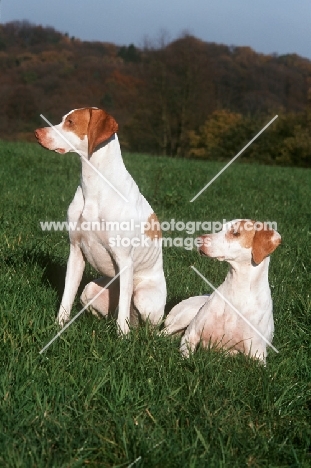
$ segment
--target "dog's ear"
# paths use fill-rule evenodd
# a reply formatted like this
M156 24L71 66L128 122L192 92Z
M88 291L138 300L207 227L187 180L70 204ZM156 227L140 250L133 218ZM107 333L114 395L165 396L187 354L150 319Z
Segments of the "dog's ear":
M261 229L263 230L256 230L253 240L252 247L252 255L254 263L259 264L269 255L276 249L281 242L281 238L280 234L273 230L267 230Z
M118 129L118 125L114 118L104 111L105 110L90 108L90 119L88 127L88 153L89 157L91 156L97 146L102 143L108 140Z

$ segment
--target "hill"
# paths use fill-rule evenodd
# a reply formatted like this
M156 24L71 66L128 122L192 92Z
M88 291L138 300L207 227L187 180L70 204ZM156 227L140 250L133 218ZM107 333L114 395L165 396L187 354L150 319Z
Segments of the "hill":
M310 117L311 62L294 54L282 56L258 54L248 47L238 47L207 43L187 34L170 43L150 44L139 50L133 45L123 46L107 43L82 41L51 29L24 22L12 22L0 26L0 137L6 139L32 139L32 130L42 124L41 113L56 123L63 114L74 108L93 105L104 108L113 114L119 123L122 144L129 150L190 157L219 158L228 157L266 122L277 113L282 117L270 132L269 143L263 150L256 147L256 155L249 152L244 157L257 157L264 162L309 166L311 152ZM220 151L206 140L206 127L210 133L213 126L212 140L224 149ZM233 147L223 147L224 141L233 141ZM283 146L284 138L289 140Z

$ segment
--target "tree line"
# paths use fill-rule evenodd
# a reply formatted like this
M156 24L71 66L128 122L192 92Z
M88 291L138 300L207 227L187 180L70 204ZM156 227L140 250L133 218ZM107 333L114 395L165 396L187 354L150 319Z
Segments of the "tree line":
M242 156L245 160L276 164L311 167L311 61L294 54L280 56L259 54L248 47L236 47L204 42L188 34L168 42L163 35L156 41L147 42L140 49L133 45L123 46L108 43L83 41L49 28L33 25L26 21L8 23L0 26L0 138L33 141L32 130L43 123L39 117L41 113L54 123L59 122L61 116L73 108L92 106L104 108L114 116L119 124L119 133L122 145L126 150L176 157L211 159L231 159L275 114L280 116Z

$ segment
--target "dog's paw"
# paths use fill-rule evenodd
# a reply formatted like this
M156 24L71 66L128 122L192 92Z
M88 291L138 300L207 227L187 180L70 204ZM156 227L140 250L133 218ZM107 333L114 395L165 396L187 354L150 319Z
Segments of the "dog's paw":
M190 357L191 349L188 341L186 341L183 337L181 343L180 348L180 352L183 358L188 358Z
M56 324L63 328L64 325L69 321L69 317L70 317L65 311L64 309L61 309L58 314L56 318Z
M118 321L117 320L118 332L119 336L125 336L129 333L130 329L128 324L127 322L123 322L121 323Z
M61 328L63 328L65 324L68 320L65 320L65 319L61 317L57 317L55 321L56 325L57 325Z
M97 311L96 309L91 306L88 306L88 308L86 310L90 312L92 315L98 319L102 319L104 316Z

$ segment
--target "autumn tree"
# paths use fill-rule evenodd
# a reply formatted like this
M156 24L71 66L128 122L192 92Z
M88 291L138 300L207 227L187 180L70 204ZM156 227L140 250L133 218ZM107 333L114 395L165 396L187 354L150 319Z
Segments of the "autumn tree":
M237 132L238 125L241 124L242 118L241 114L234 113L226 110L215 110L199 129L196 131L192 130L188 132L188 144L189 148L188 153L188 157L197 157L211 159L225 154L226 150L228 150L228 139L231 139L231 147L232 145L232 136L234 132Z

